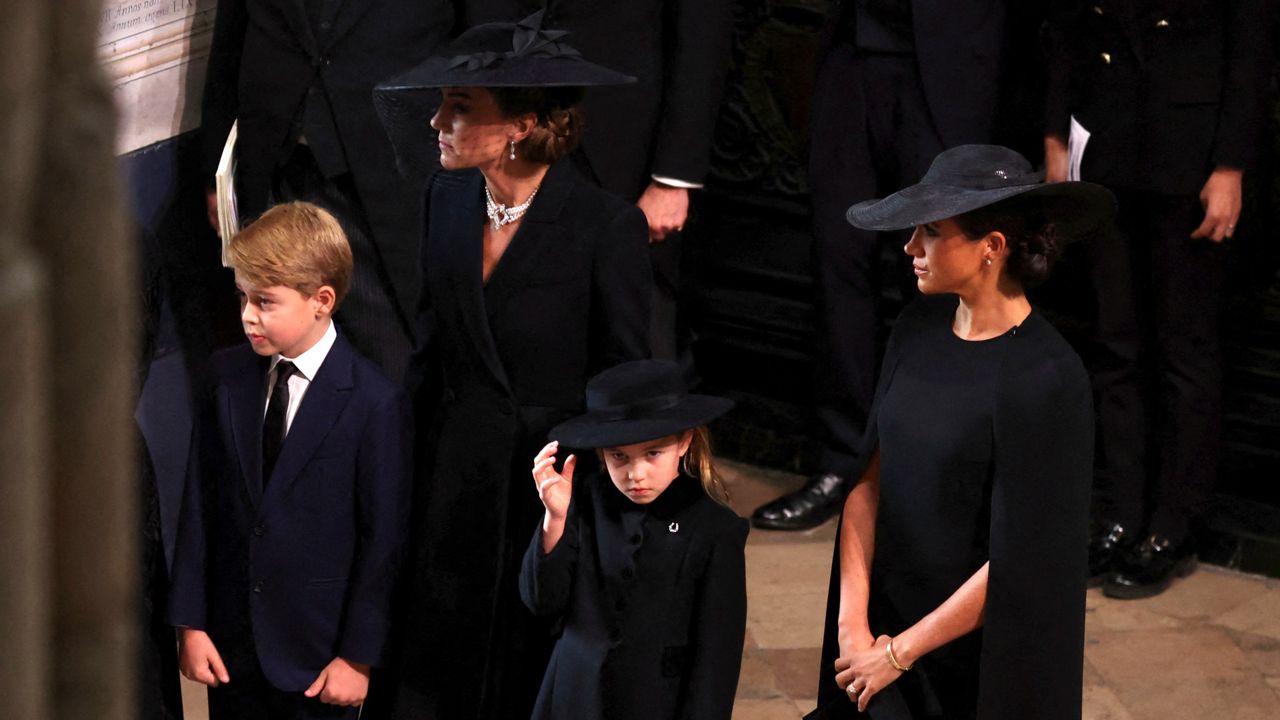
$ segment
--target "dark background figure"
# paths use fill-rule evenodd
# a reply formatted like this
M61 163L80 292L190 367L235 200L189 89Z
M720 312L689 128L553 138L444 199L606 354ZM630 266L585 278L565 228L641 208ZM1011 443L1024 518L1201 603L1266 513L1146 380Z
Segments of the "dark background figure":
M1193 531L1209 507L1217 471L1222 412L1221 303L1226 266L1224 239L1233 236L1242 205L1242 174L1256 162L1261 145L1270 48L1267 0L1164 0L1057 2L1050 22L1050 79L1047 102L1046 157L1050 179L1065 178L1071 117L1091 133L1083 154L1079 176L1114 189L1121 209L1114 232L1096 239L1091 256L1096 325L1090 359L1099 426L1094 501L1096 526L1091 547L1091 573L1113 597L1145 597L1164 591L1175 574L1189 572L1194 554Z
M757 526L774 529L801 529L816 526L835 513L849 486L874 389L881 344L883 317L897 314L882 306L882 294L907 299L915 292L898 250L906 238L902 233L882 234L850 227L844 212L853 203L917 182L938 152L958 144L991 142L998 126L1008 45L1025 46L1036 25L1020 21L1021 34L1011 34L1006 0L979 0L961 3L921 3L910 0L854 0L843 5L815 87L809 158L813 234L813 265L817 286L818 343L815 354L814 413L821 452L816 472L803 488L757 510L752 520ZM893 260L881 259L887 244ZM1016 15L1021 19L1030 14L1023 7Z
M591 60L638 78L635 84L602 88L585 99L586 130L574 162L584 174L605 189L641 206L649 222L655 288L651 342L655 357L688 361L688 332L676 309L681 283L682 230L688 220L690 190L702 188L708 170L712 139L729 60L733 3L729 0L472 0L467 3L466 22L510 21L545 6L548 25L569 31L568 41Z
M371 104L374 84L421 61L454 28L453 0L219 0L204 92L202 125L206 181L210 184L232 122L239 118L237 189L241 219L256 217L274 202L304 198L328 208L342 221L356 258L354 285L335 319L358 351L381 366L393 378L401 378L413 343L408 322L420 287L415 262L420 227L421 186L398 175L393 151Z
M169 295L153 236L143 235L140 312L142 321L138 384L140 395L135 415L138 434L139 517L141 521L138 546L140 551L139 596L139 659L135 717L141 720L175 720L184 717L177 661L176 635L164 615L167 605L174 522L163 515L169 505L161 497L167 490L155 465L184 457L189 444L191 426L186 408L186 375L176 331L163 299ZM157 381L165 387L157 398Z

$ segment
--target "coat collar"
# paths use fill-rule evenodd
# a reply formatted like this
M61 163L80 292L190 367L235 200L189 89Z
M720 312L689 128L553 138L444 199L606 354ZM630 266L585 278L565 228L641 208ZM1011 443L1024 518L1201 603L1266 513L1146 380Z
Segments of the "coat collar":
M278 460L266 487L266 495L276 496L295 480L302 469L322 444L348 402L354 385L353 370L354 352L343 336L339 334L327 356L309 385L283 443Z
M575 170L566 161L551 165L544 177L533 203L508 247L490 277L484 292L488 317L492 318L498 315L515 294L528 285L532 275L545 265L547 256L558 256L557 247L564 242L566 232L561 220L561 214L572 192L574 183L578 181Z
M348 401L354 384L353 373L354 351L340 332L329 353L311 381L287 435L268 486L270 494L275 495L295 479L302 468L322 443ZM242 476L248 493L255 506L260 506L264 495L261 436L270 358L253 355L228 379L231 429Z

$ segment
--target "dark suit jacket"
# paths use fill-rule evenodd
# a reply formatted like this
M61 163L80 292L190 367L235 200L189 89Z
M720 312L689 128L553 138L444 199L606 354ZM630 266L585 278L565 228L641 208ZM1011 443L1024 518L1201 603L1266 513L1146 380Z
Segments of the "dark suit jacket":
M398 174L391 145L375 113L371 94L375 84L423 60L452 29L454 22L453 0L332 0L336 7L327 30L313 29L306 5L317 0L219 0L203 99L202 122L207 177L210 184L231 123L239 117L237 192L242 217L254 217L266 209L274 168L288 157L299 134L294 125L309 91L323 94L332 110L333 124L308 131L310 135L336 133L336 137L313 137L314 144L330 143L342 148L395 294L408 318L418 293L415 267L421 188L405 182Z
M551 167L519 229L485 285L481 279L484 209L483 176L476 170L437 174L428 202L428 230L421 257L425 284L417 331L423 345L410 365L422 426L430 429L421 440L420 481L415 498L416 562L404 681L459 708L457 716L501 716L495 704L522 690L514 679L508 687L496 682L491 667L504 661L509 646L524 646L524 639L490 631L499 620L514 624L523 611L515 592L520 553L542 511L528 469L551 427L582 410L586 381L597 372L618 363L649 356L647 336L651 287L646 223L639 209L583 180L564 162ZM541 666L524 670L539 677Z
M635 505L616 489L605 472L577 481L564 535L550 554L543 554L541 527L536 531L524 557L520 583L522 600L535 614L563 618L564 631L558 641L533 714L533 720L730 720L738 680L746 618L744 546L749 523L707 496L696 478L680 477L649 505Z
M210 362L214 381L197 420L198 438L184 499L174 564L169 620L174 625L206 630L216 644L252 642L266 678L281 691L303 691L335 656L376 666L383 664L390 624L389 604L406 533L411 469L410 419L406 395L339 335L299 406L270 480L264 485L261 475L261 437L269 361L244 345L219 352Z
M587 126L582 149L600 186L630 200L636 200L655 174L700 184L707 174L712 138L729 59L732 30L732 3L728 0L468 0L465 20L469 23L516 20L542 7L548 8L544 25L571 32L566 40L589 60L639 78L637 84L589 89L584 105Z
M1197 194L1215 165L1245 169L1255 161L1261 137L1270 48L1267 0L1058 0L1050 21L1050 69L1046 133L1067 137L1072 114L1092 134L1083 157L1082 178L1115 186L1171 194Z
M912 1L913 40L924 94L938 133L947 148L961 144L991 142L1000 103L999 93L1008 39L1005 35L1009 0L966 0L962 2ZM837 42L854 44L856 35L856 0L844 2L835 38Z

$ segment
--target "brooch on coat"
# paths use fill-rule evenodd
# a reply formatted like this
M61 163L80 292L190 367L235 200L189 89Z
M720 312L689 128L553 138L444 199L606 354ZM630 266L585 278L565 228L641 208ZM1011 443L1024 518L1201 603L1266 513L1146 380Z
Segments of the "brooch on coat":
M680 527L678 522L671 522L668 528L670 533L675 533L679 532L679 527Z

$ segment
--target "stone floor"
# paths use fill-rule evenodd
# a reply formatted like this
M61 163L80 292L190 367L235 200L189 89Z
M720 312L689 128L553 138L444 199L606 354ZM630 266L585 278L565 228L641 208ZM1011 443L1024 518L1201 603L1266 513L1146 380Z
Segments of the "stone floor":
M1212 717L1252 720L1280 718L1280 581L1235 573L1203 565L1198 571L1155 599L1117 602L1090 590L1087 602L1084 714L1085 720L1167 720ZM803 534L753 530L747 545L748 627L734 720L794 720L813 710L821 631L834 534L834 521ZM725 474L735 508L742 514L804 482L798 476L725 462ZM201 688L188 683L184 686L188 720L206 719Z

